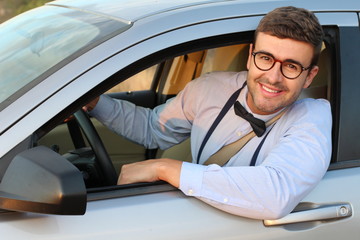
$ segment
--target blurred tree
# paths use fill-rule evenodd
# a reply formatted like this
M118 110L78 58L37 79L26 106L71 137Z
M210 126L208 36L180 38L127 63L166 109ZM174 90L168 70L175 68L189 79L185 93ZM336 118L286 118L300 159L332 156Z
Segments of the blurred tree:
M46 2L50 2L50 0L17 0L18 2L22 2L21 3L16 10L15 14L19 14L26 11L36 7L44 5Z
M50 0L0 0L0 22L2 22L8 19L21 13L31 9L46 4L44 3L52 1Z

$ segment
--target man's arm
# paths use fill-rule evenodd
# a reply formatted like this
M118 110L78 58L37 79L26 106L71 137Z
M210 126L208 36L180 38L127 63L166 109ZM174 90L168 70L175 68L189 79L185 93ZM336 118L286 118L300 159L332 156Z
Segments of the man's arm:
M331 115L329 103L322 100L309 100L292 107L275 126L265 142L255 167L245 166L236 166L236 161L241 161L241 157L235 156L231 167L221 167L217 165L202 166L187 163L183 163L180 178L180 188L186 195L196 197L213 206L222 210L236 215L259 219L275 219L280 218L290 213L293 209L320 181L326 172L330 161L331 153ZM241 151L239 156L245 155L249 152L253 153L255 146L245 146Z
M151 149L155 148L166 149L183 141L189 137L191 128L191 123L182 109L177 105L181 104L182 100L169 100L166 104L160 105L153 109L146 108L138 106L130 102L121 100L114 99L102 94L95 108L89 113L114 132L132 141L142 145L147 148Z
M270 143L272 146L270 152L265 154L265 159L258 160L260 164L255 167L243 166L221 167L215 164L207 166L184 162L183 163L168 159L151 160L123 167L123 176L120 176L119 183L164 180L183 191L186 195L196 197L209 204L222 210L236 215L259 219L274 219L279 218L289 213L316 185L320 181L328 166L331 154L331 117L328 106L317 107L312 105L314 115L304 116L302 111L299 116L292 116L295 120L289 129L275 144ZM300 120L302 118L312 118L310 122ZM285 123L279 122L278 127Z
M118 184L127 184L139 182L148 182L161 181L159 180L165 181L177 188L179 187L180 177L182 162L177 160L169 159L152 159L154 160L149 160L135 163L122 166L121 173L118 179Z

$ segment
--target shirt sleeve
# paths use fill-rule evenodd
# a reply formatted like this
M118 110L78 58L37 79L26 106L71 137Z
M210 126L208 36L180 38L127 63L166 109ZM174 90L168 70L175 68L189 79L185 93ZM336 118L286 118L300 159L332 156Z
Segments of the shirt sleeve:
M114 132L132 141L140 144L148 148L155 148L166 149L183 141L189 137L192 125L193 116L191 108L192 104L185 104L186 101L194 101L188 93L190 87L188 86L174 98L169 100L164 104L160 105L153 109L146 108L137 106L134 104L126 101L115 99L105 95L101 96L95 108L89 113Z
M186 195L196 197L209 204L224 211L241 216L258 219L278 219L290 213L297 204L315 187L324 175L329 165L331 153L331 115L329 102L315 100L302 104L297 104L280 119L276 126L283 131L275 130L271 134L279 134L278 140L256 167L245 166L221 167L217 165L201 166L189 163L183 163L181 173L180 188Z

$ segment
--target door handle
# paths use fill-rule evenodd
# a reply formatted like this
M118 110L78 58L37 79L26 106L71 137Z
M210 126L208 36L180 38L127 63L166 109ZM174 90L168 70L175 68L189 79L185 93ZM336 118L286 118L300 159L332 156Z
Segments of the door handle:
M300 203L294 210L293 212L286 216L280 219L274 220L264 220L263 222L266 227L282 225L298 223L304 222L319 221L333 220L340 219L352 216L352 206L348 203L342 203L319 205L311 203Z

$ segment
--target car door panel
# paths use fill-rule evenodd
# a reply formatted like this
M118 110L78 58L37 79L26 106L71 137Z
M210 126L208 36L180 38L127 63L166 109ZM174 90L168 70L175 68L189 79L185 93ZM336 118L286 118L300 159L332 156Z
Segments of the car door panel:
M291 236L292 239L321 239L324 235L328 239L355 239L360 234L360 230L358 227L360 220L356 215L356 211L360 206L360 193L346 186L351 186L353 182L360 181L360 168L341 169L327 172L325 176L318 186L300 203L320 209L322 208L327 215L323 215L319 218L319 216L311 210L303 210L304 216L312 221L302 222L300 218L296 219L296 212L294 215L290 214L282 220L293 218L295 224L281 224L277 226L266 227L272 229L282 229L281 232L291 232L296 231L300 233ZM353 212L346 212L346 210L340 210L339 215L335 217L334 208L324 208L330 206L345 206ZM291 235L277 238L278 239L288 239ZM347 216L342 217L341 212ZM328 217L331 215L334 216L333 218Z
M187 197L177 190L169 190L169 191L113 198L109 195L107 200L91 200L88 204L86 214L80 217L58 216L51 216L28 213L0 213L0 226L2 232L11 231L13 236L7 239L47 239L56 234L60 235L65 239L97 239L101 236L110 239L225 239L322 239L324 235L328 240L345 239L353 239L360 234L359 221L354 215L346 218L322 221L314 221L269 227L264 226L263 221L245 218L232 215L213 208L192 197ZM332 204L342 201L348 201L354 211L360 207L358 203L359 194L349 194L350 190L341 186L349 186L350 181L356 180L360 181L360 167L342 170L335 170L327 173L324 179L304 201L319 204ZM96 193L90 193L88 199L97 199ZM327 190L332 187L338 194ZM28 221L33 223L29 229ZM114 231L113 224L118 225ZM144 187L150 191L152 187Z

